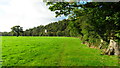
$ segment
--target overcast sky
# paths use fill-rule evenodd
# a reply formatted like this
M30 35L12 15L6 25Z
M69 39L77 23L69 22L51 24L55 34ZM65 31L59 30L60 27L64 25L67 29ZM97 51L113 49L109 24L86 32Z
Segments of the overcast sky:
M11 29L10 29L12 26L19 25L23 27L25 29L23 30L30 28L41 25L46 25L46 24L60 20L61 20L66 17L63 17L55 18L55 16L54 12L51 12L48 8L45 3L41 2L41 0L0 0L0 31L11 31Z

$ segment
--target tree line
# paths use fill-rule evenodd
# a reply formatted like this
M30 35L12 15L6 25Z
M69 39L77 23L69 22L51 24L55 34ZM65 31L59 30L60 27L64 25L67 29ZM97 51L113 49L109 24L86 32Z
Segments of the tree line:
M64 20L56 22L51 23L44 26L45 25L41 25L33 28L25 29L27 30L23 31L23 27L22 27L18 25L11 27L11 31L9 32L1 32L0 34L3 36L18 36L16 37L21 36L69 36L67 37L72 36L76 36L72 30L70 29L73 29L69 26L72 26L70 24L70 20L66 19L64 19ZM46 29L46 33L45 31Z

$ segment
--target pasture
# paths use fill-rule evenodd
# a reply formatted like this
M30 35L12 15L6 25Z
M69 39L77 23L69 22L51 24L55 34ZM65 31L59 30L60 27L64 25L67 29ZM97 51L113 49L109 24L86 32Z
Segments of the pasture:
M118 57L116 56L100 55L101 51L96 49L88 48L86 45L82 44L79 38L67 37L13 37L3 36L2 39L2 58L3 62L2 65L5 66L117 66L118 64Z

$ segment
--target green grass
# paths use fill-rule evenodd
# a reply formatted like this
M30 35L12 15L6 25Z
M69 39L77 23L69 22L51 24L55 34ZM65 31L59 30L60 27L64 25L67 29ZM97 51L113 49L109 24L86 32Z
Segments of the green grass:
M100 55L101 51L100 50L88 48L86 45L81 44L80 40L78 38L66 37L2 37L2 54L3 66L117 66L118 64L118 60L117 56L114 56Z

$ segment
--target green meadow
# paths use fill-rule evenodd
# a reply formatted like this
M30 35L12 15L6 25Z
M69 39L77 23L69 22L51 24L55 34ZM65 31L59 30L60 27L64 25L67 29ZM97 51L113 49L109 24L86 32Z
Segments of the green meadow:
M81 44L81 42L79 38L67 37L28 37L13 37L3 36L2 39L2 61L3 61L2 65L5 66L117 66L118 64L118 57L116 56L100 55L101 54L101 50L90 48L83 44Z

